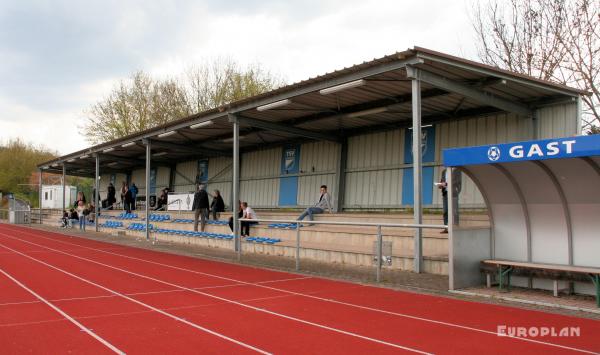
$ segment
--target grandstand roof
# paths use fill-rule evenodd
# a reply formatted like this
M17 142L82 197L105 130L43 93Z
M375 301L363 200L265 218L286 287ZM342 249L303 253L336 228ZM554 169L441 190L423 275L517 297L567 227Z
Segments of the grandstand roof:
M145 149L144 142L151 140L153 153L152 166L170 165L174 162L214 156L231 155L232 114L240 121L240 150L245 151L286 143L302 142L307 139L339 141L345 137L375 131L406 127L412 125L411 96L411 78L418 77L421 81L422 123L427 124L470 116L506 111L526 116L532 114L535 108L559 102L571 102L587 92L515 73L420 47L404 51L288 85L266 93L241 100L115 140L101 144L45 162L38 166L46 171L61 173L63 164L67 166L69 175L93 176L95 169L95 154L101 155L101 172L122 172L144 166ZM158 136L172 131L176 133Z

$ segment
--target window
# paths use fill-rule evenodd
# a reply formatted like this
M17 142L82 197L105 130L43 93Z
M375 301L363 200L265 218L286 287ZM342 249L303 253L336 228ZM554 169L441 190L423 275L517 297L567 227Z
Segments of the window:
M48 192L46 192L44 193L45 197L44 199L47 201L48 199Z

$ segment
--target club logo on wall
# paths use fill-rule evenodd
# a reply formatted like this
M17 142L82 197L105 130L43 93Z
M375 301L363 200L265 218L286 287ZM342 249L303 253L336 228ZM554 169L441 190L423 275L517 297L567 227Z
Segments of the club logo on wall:
M191 209L190 208L191 199L189 194L188 193L186 200L187 210Z
M296 149L294 148L290 148L285 150L285 170L288 171L292 170L295 168L296 154Z
M489 148L487 154L489 160L492 161L496 161L501 158L500 157L501 153L499 148L495 146L493 146Z

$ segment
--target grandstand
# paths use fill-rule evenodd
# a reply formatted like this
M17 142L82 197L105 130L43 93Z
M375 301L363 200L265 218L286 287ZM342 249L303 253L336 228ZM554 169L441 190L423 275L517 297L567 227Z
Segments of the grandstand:
M303 81L122 138L59 157L39 165L40 170L78 176L96 177L99 194L105 199L108 184L112 183L118 189L122 181L135 182L139 189L138 209L131 215L121 215L122 211L102 211L96 227L98 231L115 232L159 242L190 243L249 253L260 253L360 265L373 265L373 256L378 254L380 266L446 275L448 271L448 237L438 232L444 228L439 210L443 201L434 182L439 181L443 165L442 150L446 148L571 136L581 133L581 91L517 74L416 46L411 49ZM264 220L277 220L282 222L263 222L251 228L251 239L242 240L221 223L209 224L204 234L192 233L190 194L199 182L207 184L209 190L220 189L230 210L234 200L248 201ZM474 182L465 175L459 201L462 209L460 223L464 226L490 225L487 214L472 212L485 209L485 202ZM335 213L318 215L316 221L348 223L296 227L290 224L302 209L313 204L322 183L330 187ZM162 188L170 189L168 212L152 212L150 204ZM224 213L220 218L226 220L232 213ZM238 217L233 215L234 225L239 225ZM296 236L301 233L301 247ZM46 223L56 223L51 217Z

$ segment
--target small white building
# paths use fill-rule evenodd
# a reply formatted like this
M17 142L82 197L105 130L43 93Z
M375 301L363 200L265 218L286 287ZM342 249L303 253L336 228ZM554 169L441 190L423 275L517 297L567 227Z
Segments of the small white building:
M62 209L63 205L62 190L62 185L43 185L42 188L42 208L55 209ZM73 204L76 200L77 196L77 188L74 186L65 186L65 207L67 208Z

